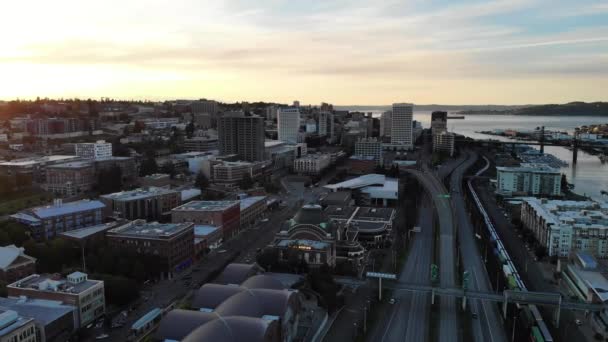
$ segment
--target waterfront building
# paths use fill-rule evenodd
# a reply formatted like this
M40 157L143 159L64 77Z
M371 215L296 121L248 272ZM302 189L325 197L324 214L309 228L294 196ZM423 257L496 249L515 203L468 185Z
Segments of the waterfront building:
M497 192L508 196L515 195L561 196L561 173L558 169L550 167L545 164L523 163L518 167L497 167Z
M540 245L546 248L549 256L567 257L571 253L577 251L587 252L600 258L608 258L608 204L603 204L593 201L576 201L550 200L527 197L522 199L521 212L521 221L525 228L530 229L534 234Z

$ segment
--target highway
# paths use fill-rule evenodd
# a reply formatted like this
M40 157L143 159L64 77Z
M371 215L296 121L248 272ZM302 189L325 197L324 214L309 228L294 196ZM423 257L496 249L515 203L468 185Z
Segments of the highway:
M400 341L428 341L429 335L429 328L428 319L430 311L430 295L426 293L397 292L393 295L396 301L391 307L386 319L378 324L368 340L373 341L381 341L385 342ZM414 235L411 244L411 248L408 252L407 259L399 273L398 282L410 282L414 281L423 284L430 284L430 267L432 255L433 238L432 229L433 211L430 199L425 195L420 208L418 224L421 228L421 232Z
M468 158L463 164L452 172L450 180L451 194L458 225L458 236L460 245L461 257L464 268L470 273L468 288L472 290L491 292L492 289L489 277L484 265L481 254L476 245L474 231L467 211L464 203L463 192L463 177L466 170L472 166L477 159L476 153L467 153ZM479 318L471 320L472 324L472 331L475 341L481 342L486 341L502 342L507 340L497 306L493 303L476 299L471 299L468 304L469 311L477 314Z

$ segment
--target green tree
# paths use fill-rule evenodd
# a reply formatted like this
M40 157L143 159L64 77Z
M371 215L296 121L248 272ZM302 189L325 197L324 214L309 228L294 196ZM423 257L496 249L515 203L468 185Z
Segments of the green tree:
M203 172L201 171L200 170L196 177L195 182L195 186L201 190L202 191L203 191L208 188L209 184L209 182L207 178Z
M252 188L254 184L254 182L249 173L244 173L242 178L240 182L239 183L239 187L243 190L247 190Z
M98 179L97 187L100 194L104 194L113 193L121 191L122 187L122 171L120 167L116 165L114 165L108 169L104 169L99 172Z
M140 166L140 176L145 176L159 172L158 171L158 166L154 157L147 156L142 162Z
M185 129L186 133L186 137L190 139L193 135L194 134L195 126L193 122L190 122L186 127Z

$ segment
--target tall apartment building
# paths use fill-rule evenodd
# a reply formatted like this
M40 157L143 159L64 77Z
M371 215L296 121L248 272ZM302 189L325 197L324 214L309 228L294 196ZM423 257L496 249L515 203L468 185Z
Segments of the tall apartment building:
M288 108L280 108L278 112L278 139L287 143L294 144L298 143L298 139L300 126L300 112L299 108L295 107Z
M328 154L310 154L294 160L294 164L293 169L295 173L301 174L318 175L331 164L331 156Z
M391 120L391 145L398 146L403 146L404 149L409 149L413 148L412 131L413 109L413 104L407 103L397 103L393 104Z
M432 134L439 133L447 130L447 117L448 113L444 111L434 111L431 115L431 128Z
M110 216L114 215L120 218L131 220L139 219L156 220L162 219L163 215L168 215L172 209L181 204L181 192L164 188L152 187L145 189L138 189L110 194L100 196L100 200L106 205L106 215Z
M219 146L218 138L214 137L193 137L191 138L185 138L183 141L183 145L186 152L205 152L213 150L218 150Z
M608 258L608 204L591 201L573 201L551 200L532 198L524 198L521 208L521 220L524 226L532 231L539 243L547 249L548 255L552 256L567 257L571 252L580 251L587 252L600 258Z
M373 157L373 158L377 165L383 165L383 153L382 142L375 138L360 138L355 144L355 151L354 155L358 156L367 157Z
M381 137L390 137L391 133L392 111L386 111L381 114L380 121L380 133L379 133Z
M93 322L105 314L105 305L104 282L100 280L95 280L89 279L87 274L80 272L74 272L63 278L56 274L51 275L41 274L34 274L6 286L9 297L17 297L24 296L29 298L58 301L77 308L76 318L77 322L76 327L82 328Z
M96 159L110 157L112 156L112 144L103 140L100 140L94 143L76 143L74 146L75 150L75 154L85 159Z
M220 227L224 240L238 234L240 227L240 201L192 201L176 208L172 209L172 223L178 223L191 222L197 225L211 225Z
M95 174L95 169L93 163L85 161L76 161L67 163L50 166L46 170L46 181L44 188L55 195L62 197L71 197L86 193L92 190L97 181Z
M119 248L135 250L137 253L147 255L155 255L160 257L160 263L158 266L168 278L172 278L173 274L191 265L194 257L194 234L193 223L169 223L147 222L144 220L135 220L107 231L106 235L109 245Z
M193 101L190 105L193 114L199 114L206 113L212 115L210 116L214 116L218 113L219 109L218 104L216 101L210 100L202 100L198 101Z
M64 203L59 198L51 205L36 207L25 210L11 216L12 219L28 226L33 237L38 240L52 239L59 233L69 231L80 228L101 224L103 220L103 211L105 206L102 202L94 200L86 200Z
M333 116L330 112L322 111L318 113L318 135L321 136L327 136L328 134L328 128L331 125L330 120L334 121L333 120Z
M448 154L449 156L453 156L454 152L455 139L455 135L453 133L445 131L436 131L433 135L433 152L440 152Z
M546 164L522 163L520 167L497 167L497 192L507 195L526 195L557 196L561 195L561 172L557 169L550 167Z
M269 106L268 106L265 111L266 120L270 120L272 121L276 119L277 119L277 106L273 105Z
M265 139L264 130L264 121L262 117L255 115L246 115L241 112L227 113L218 118L218 133L220 154L225 155L236 154L241 160L250 161L259 161L264 160L264 143Z

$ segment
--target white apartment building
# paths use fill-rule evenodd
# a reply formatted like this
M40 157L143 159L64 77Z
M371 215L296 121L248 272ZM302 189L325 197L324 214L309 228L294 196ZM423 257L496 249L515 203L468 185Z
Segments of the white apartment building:
M547 249L548 255L552 256L567 257L571 252L578 251L586 252L601 258L608 258L608 204L602 204L592 201L575 201L549 200L529 197L522 199L521 214L521 220L524 226L532 231L541 245Z
M561 195L561 174L559 169L552 168L545 164L533 163L522 163L520 167L497 167L497 192L509 196L514 194L525 195L536 195L557 196Z
M404 149L413 149L412 131L413 109L413 104L407 103L395 103L393 105L391 121L391 145L400 146Z
M454 152L455 135L453 133L444 131L433 133L433 152L441 152L449 154L450 157L453 156Z
M112 157L112 144L104 140L100 140L94 143L75 143L75 154L85 159L98 159L103 158Z
M379 133L381 137L391 137L391 133L392 111L385 111L387 112L383 112L380 118L380 131Z
M369 156L373 157L377 165L383 165L383 153L382 142L375 138L360 138L355 144L355 152L354 154L358 156L369 157Z
M309 174L314 175L318 174L330 165L331 161L331 156L328 154L315 154L313 155L308 155L304 157L294 160L294 172L301 174Z
M291 108L280 108L277 115L278 125L278 139L287 143L294 144L298 143L299 132L300 124L300 112L299 108L289 107Z
M328 135L328 127L333 127L333 116L330 112L322 111L320 111L318 116L319 120L318 125L318 135L320 136L324 136ZM328 120L332 120L331 124Z

